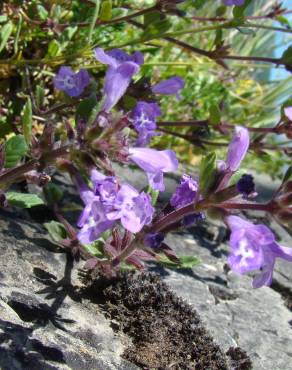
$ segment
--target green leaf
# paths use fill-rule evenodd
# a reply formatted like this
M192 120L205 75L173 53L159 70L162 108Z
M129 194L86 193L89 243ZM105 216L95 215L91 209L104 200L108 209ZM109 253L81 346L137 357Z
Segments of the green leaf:
M5 166L6 168L10 168L16 166L23 156L27 153L28 147L26 143L25 139L23 135L16 135L7 140L5 144L5 159L6 157Z
M0 23L2 23L6 22L8 18L7 15L0 15Z
M210 107L209 112L209 120L211 124L216 125L220 123L221 119L221 113L218 105L216 104L214 104Z
M32 133L32 105L31 100L29 97L24 107L22 114L22 124L24 137L27 145L28 147L31 143Z
M286 65L292 65L292 46L289 46L283 53L281 58L281 62Z
M216 154L215 152L211 152L206 156L202 159L200 166L200 190L203 195L207 195L209 191L215 180L216 166Z
M34 194L30 194L15 192L6 192L6 197L10 206L14 206L20 208L31 208L31 207L44 204L43 200L36 195Z
M49 43L48 48L48 55L51 57L55 57L61 54L61 46L57 40L53 40Z
M214 46L215 45L221 46L222 45L223 35L223 31L222 29L218 29L217 31L216 29L216 34L214 42Z
M81 118L87 121L88 121L90 117L93 110L97 104L97 99L95 94L91 94L88 98L83 99L79 104L76 111L76 123Z
M103 21L107 21L111 19L112 17L112 2L111 0L107 0L103 2L101 6L99 15L99 19Z
M180 258L179 256L180 262L180 267L183 268L192 268L192 267L201 263L201 261L198 257L192 256L181 256Z
M38 85L36 87L36 99L35 97L36 101L37 107L40 108L44 105L45 94L45 90L42 86Z
M67 237L67 233L65 228L63 224L60 223L55 221L50 221L52 222L44 223L44 226L47 230L50 236L51 240L58 243L59 242Z
M142 34L141 39L144 41L149 39L149 40L153 38L160 37L164 34L171 28L172 24L169 19L164 19L152 23L147 26L145 30Z
M0 41L1 39L0 46L0 53L3 50L11 34L13 29L13 25L12 22L9 22L2 27L1 26L0 35Z
M153 23L158 22L160 21L161 17L161 13L156 11L154 12L150 12L145 14L144 17L144 25L147 26Z
M256 33L253 29L247 28L243 28L239 27L237 28L239 32L246 35L250 35L255 36L256 34Z
M91 254L96 257L102 257L104 256L103 252L103 248L104 244L105 243L103 238L100 238L93 242L94 243L84 245L85 249Z
M216 16L219 17L223 16L226 12L227 11L227 7L223 5L219 6L216 10Z
M37 9L38 13L40 19L44 21L47 19L49 13L48 12L45 7L41 5L37 5Z
M51 182L49 182L44 188L44 193L46 200L50 205L60 202L61 199L63 198L64 192L61 188L61 187Z
M194 0L194 4L193 4L196 9L198 9L202 8L205 4L206 0Z
M159 194L159 191L157 190L153 190L153 189L149 187L149 189L148 193L149 193L151 197L152 205L155 206L157 202Z
M168 268L177 269L186 269L191 268L196 265L200 264L201 262L199 258L194 256L180 256L179 258L179 262L177 263L173 261L172 261L165 256L160 256L158 261L159 263L160 264Z
M277 21L279 21L282 25L290 27L290 22L288 18L281 15L280 15L276 17Z

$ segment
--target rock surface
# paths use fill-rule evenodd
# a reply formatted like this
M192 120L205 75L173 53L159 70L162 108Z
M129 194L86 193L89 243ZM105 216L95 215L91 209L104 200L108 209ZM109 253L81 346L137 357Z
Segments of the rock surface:
M255 290L251 289L251 277L239 277L226 270L224 245L220 244L219 248L210 245L210 248L200 248L192 236L188 235L183 238L179 235L171 235L168 239L168 244L185 254L194 254L201 257L203 264L192 269L187 272L167 271L163 280L178 294L194 306L202 318L210 332L223 349L233 346L239 346L246 350L252 361L254 370L292 370L292 330L291 323L292 315L286 306L280 294L270 287ZM278 266L278 274L275 274L275 282L282 267ZM217 257L222 252L222 258Z
M73 277L70 273L73 261L63 253L55 253L55 246L47 240L43 227L35 222L20 218L15 214L1 212L0 217L1 250L0 269L0 368L4 370L16 370L20 369L35 370L68 369L125 370L134 370L139 368L120 357L127 345L128 339L114 333L110 326L110 322L102 314L97 305L75 293L78 289L77 269L73 269Z
M60 252L48 239L44 229L40 223L48 216L31 218L27 212L8 212L0 211L0 218L0 368L6 370L27 369L31 370L62 369L132 370L140 368L121 358L122 353L132 344L129 338L113 331L110 322L105 318L99 305L81 294L77 294L81 284L76 266L71 275L72 261L66 254ZM277 264L274 277L275 282L272 288L251 289L251 277L239 277L230 272L226 265L227 247L225 230L217 224L207 224L191 229L187 232L168 236L167 243L181 255L195 255L201 258L202 264L191 269L180 271L163 268L154 264L150 264L150 270L159 272L164 280L178 296L190 303L200 315L209 331L224 351L233 346L239 346L247 351L253 362L253 370L292 370L292 315L288 308L291 301L292 278L291 264L283 262ZM288 247L292 240L281 228L272 223L272 227ZM143 187L144 181L139 172L131 172L132 183L138 183ZM175 177L168 181L167 193L171 194L175 186ZM66 187L70 197L74 195L68 181Z

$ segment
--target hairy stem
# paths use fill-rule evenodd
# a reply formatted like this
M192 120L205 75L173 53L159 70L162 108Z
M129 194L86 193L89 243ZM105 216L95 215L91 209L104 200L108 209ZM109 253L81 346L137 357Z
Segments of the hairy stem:
M197 210L194 204L193 203L185 206L177 210L171 212L160 219L153 224L150 230L152 232L157 232L162 230L169 225L178 221L179 221L185 216L195 213Z
M231 203L226 202L215 206L225 209L244 210L251 210L269 212L271 209L271 207L269 203L265 204L247 203L235 203L229 202Z
M33 159L17 167L4 171L0 176L0 185L10 183L22 177L25 173L30 171L39 167L44 167L48 164L52 162L59 157L69 153L69 146L65 146L44 154L40 159Z

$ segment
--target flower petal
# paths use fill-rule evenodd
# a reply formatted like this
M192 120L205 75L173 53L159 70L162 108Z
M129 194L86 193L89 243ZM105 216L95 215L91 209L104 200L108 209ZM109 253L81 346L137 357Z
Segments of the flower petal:
M139 67L136 63L130 62L125 62L117 67L115 70L110 67L106 75L105 80L104 92L106 96L102 109L108 113L117 103L126 91L129 85L134 74L138 73Z
M236 171L239 167L241 162L244 158L248 150L250 141L249 137L249 133L247 129L243 127L239 126L235 126L235 132L232 139L231 143L229 144L226 163L228 168L232 171Z

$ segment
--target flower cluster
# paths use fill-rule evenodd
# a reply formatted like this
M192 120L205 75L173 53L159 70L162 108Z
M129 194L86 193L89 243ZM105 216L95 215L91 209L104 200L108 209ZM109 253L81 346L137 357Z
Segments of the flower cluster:
M119 49L115 49L106 52L98 47L94 53L96 60L101 63L107 65L104 81L100 111L91 125L78 123L77 128L79 135L77 142L82 152L87 145L99 159L97 163L100 170L106 170L107 176L86 164L90 177L91 186L87 185L76 168L72 171L85 206L78 221L79 231L77 236L80 243L86 245L98 240L109 230L112 236L106 238L103 251L112 258L112 267L115 267L123 260L139 268L144 266L142 259L159 259L160 252L176 263L180 260L165 242L166 233L177 228L193 226L205 219L206 215L214 214L222 219L231 230L229 264L233 271L242 274L257 272L253 282L254 288L271 284L274 265L278 257L292 262L292 250L278 244L272 231L266 225L256 225L230 212L232 210L257 207L257 203L249 203L256 194L254 180L252 174L244 174L234 183L233 178L247 154L250 144L250 137L248 129L242 126L235 126L233 136L228 147L226 160L211 162L203 169L209 174L201 173L197 181L188 174L184 174L166 206L156 214L154 206L157 193L165 191L164 174L178 170L178 161L174 150L158 150L147 147L154 136L160 135L156 121L162 114L156 95L175 95L180 99L180 92L184 86L184 82L178 75L159 82L151 86L150 95L136 103L130 112L124 112L123 96L127 93L133 78L139 72L144 59L140 52L136 52L131 55ZM54 80L55 87L65 92L72 97L78 97L85 92L90 80L88 73L84 69L75 74L69 67L62 67ZM146 173L149 185L148 191L139 191L129 184L121 182L115 175L111 165L113 161L136 165ZM273 212L278 212L277 217L291 211L290 207L292 195L288 185L283 185L271 203ZM225 5L243 5L245 1L237 0L224 0ZM287 119L291 121L291 110L288 106L284 111ZM87 265L97 266L96 258ZM115 105L119 113L113 112ZM103 269L109 268L104 266L99 262ZM124 229L124 237L120 236Z
M128 184L119 185L115 177L107 177L95 170L91 171L91 180L93 185L92 189L88 187L80 177L78 182L81 198L86 205L78 221L78 225L81 229L78 235L79 240L85 244L91 243L99 238L103 232L113 227L116 221L119 220L125 229L133 233L139 232L143 226L151 222L154 210L151 204L150 196L143 192L140 193L134 188Z

